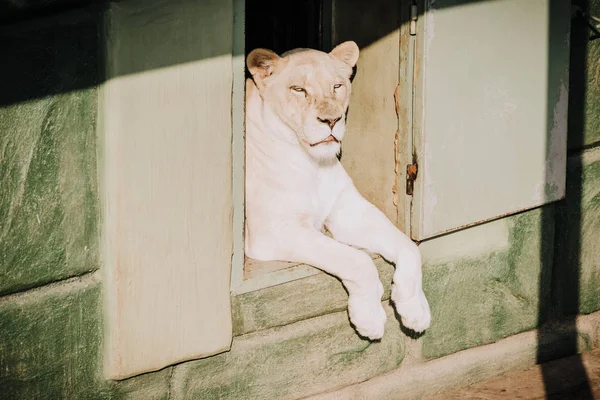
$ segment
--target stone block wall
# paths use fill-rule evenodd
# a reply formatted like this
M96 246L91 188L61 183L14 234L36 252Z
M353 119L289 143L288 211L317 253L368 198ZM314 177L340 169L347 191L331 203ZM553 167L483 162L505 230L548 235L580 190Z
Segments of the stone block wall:
M98 254L95 122L97 107L99 16L84 12L47 20L37 24L26 23L1 28L0 39L6 52L0 67L0 237L0 383L2 398L78 398L96 388L101 340L100 284L94 273L99 267Z
M422 243L425 288L433 311L433 326L418 340L402 333L388 300L393 268L381 259L375 260L385 287L384 304L389 315L385 339L372 343L359 338L349 324L346 312L346 293L338 280L324 274L233 297L234 337L231 352L184 363L122 381L107 381L103 376L102 286L98 244L99 213L96 162L97 89L102 80L102 9L83 10L0 28L0 39L11 54L0 63L0 244L0 397L14 399L121 399L148 399L345 398L414 398L534 363L542 356L552 358L600 345L600 154L600 120L595 110L600 102L598 71L600 41L587 43L574 24L573 53L586 56L582 69L572 68L572 82L582 73L583 83L572 85L571 110L581 110L578 121L570 122L567 196L564 201L466 229ZM600 0L594 0L591 9L600 14Z
M95 124L97 108L97 86L99 75L99 17L89 12L46 21L38 26L26 24L6 28L0 33L6 54L0 67L0 132L2 155L0 166L0 266L0 295L27 289L98 269L97 208Z

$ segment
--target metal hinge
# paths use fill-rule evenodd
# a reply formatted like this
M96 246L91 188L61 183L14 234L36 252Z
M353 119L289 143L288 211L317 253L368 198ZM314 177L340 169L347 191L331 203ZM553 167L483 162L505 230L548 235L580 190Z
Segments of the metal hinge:
M414 187L414 183L417 177L418 169L418 165L416 161L411 164L407 165L406 170L406 194L411 196L413 195Z
M416 34L416 23L418 16L418 10L417 6L416 1L413 1L410 6L410 28L409 32L411 36L415 36Z

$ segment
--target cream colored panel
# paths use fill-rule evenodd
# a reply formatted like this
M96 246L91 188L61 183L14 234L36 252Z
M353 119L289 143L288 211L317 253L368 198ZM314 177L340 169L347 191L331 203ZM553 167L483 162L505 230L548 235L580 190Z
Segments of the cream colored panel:
M419 168L413 202L411 235L414 239L419 240L561 199L565 194L566 142L568 91L569 28L570 19L569 2L561 0L506 0L484 1L456 0L426 0L425 13L419 17L417 37L415 130L414 139Z
M111 5L107 17L107 81L102 90L100 131L101 175L104 222L102 235L103 245L104 292L106 308L105 340L106 372L110 378L122 378L162 368L173 363L214 354L228 349L231 342L230 278L232 250L232 130L231 107L232 67L232 3L219 1L132 1Z

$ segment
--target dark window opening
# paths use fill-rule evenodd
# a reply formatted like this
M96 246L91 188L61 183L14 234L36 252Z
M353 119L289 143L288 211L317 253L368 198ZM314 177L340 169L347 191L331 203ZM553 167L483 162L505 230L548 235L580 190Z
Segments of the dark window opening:
M313 48L325 51L329 51L331 11L330 13L331 4L330 0L297 0L292 1L270 0L246 0L245 39L246 54L258 47L270 49L280 55L286 51L299 47L308 48Z

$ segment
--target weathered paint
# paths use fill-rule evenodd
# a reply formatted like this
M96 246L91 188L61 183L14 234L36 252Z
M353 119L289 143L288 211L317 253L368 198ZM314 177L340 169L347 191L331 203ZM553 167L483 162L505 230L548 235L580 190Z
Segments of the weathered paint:
M403 22L400 28L400 56L399 80L397 104L397 110L399 127L398 129L400 142L397 154L398 161L402 166L417 162L414 152L413 132L414 128L414 121L413 117L415 101L414 95L415 91L415 78L417 60L415 58L416 36L411 34L411 22L407 22L413 17L410 7L400 7L401 18ZM398 207L398 226L403 228L403 232L410 234L411 228L412 195L405 195L403 205ZM404 169L399 167L397 173L399 192L403 194L407 193L408 182L406 178ZM414 181L411 188L414 194Z
M380 342L370 342L359 338L349 324L347 314L342 312L314 318L281 327L236 337L229 352L205 359L176 366L172 381L171 399L176 400L193 398L204 399L294 399L362 381L397 368L404 356L404 347L399 325L390 306L385 305L389 320L384 337Z
M566 147L566 131L569 12L567 3L549 0L476 2L460 0L426 1L429 10L419 20L421 40L418 54L414 141L421 175L416 182L413 204L411 235L416 241L458 229L476 223L538 206L562 198L564 194ZM526 34L528 41L520 40Z
M244 231L245 227L245 71L245 0L233 0L233 46L232 72L233 76L232 91L232 170L233 224L233 247L231 281L231 291L236 292L245 278L245 248L244 243L245 235Z
M538 202L543 203L545 199L559 199L563 198L565 193L566 177L565 170L567 154L565 150L567 146L567 137L563 133L567 131L568 109L568 87L562 83L557 91L559 93L548 94L548 98L549 104L554 106L549 111L549 118L548 123L550 127L550 133L547 145L547 152L545 170L546 177L544 191L538 190ZM566 73L562 80L567 81Z
M100 138L101 192L103 210L102 253L106 315L106 375L118 379L156 370L181 361L211 355L228 349L231 339L230 282L232 251L232 120L231 113L233 12L231 3L216 1L133 1L112 3L107 14L107 82L102 88L99 133Z
M398 124L394 97L394 93L399 83L400 41L400 2L391 2L387 0L361 1L339 1L333 0L333 45L338 44L346 40L356 41L361 47L355 75L352 82L352 91L348 115L347 132L342 145L342 154L341 161L361 194L381 210L393 223L398 224L398 214L404 214L404 202L395 207L393 190L397 179L395 171L396 157L394 142ZM399 225L400 229L404 230L404 225Z

